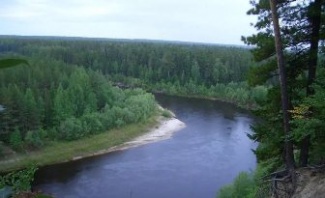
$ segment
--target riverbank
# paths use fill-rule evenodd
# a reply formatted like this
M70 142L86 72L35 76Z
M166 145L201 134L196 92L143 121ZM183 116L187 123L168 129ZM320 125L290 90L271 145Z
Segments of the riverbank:
M124 143L110 148L97 151L88 155L77 156L73 158L72 159L72 160L76 160L88 157L100 155L116 151L124 150L151 143L171 138L174 132L176 132L180 130L185 127L185 124L179 120L175 118L171 118L159 117L158 120L158 124L155 126L149 129L148 132L133 139Z
M229 99L225 99L220 97L216 97L200 95L182 94L175 94L164 92L156 91L152 91L152 93L157 94L161 94L171 96L181 97L186 98L191 98L207 100L214 101L222 102L233 105L241 109L248 110L248 111L255 110L259 107L258 106L256 103L251 103L241 104L235 101L233 101Z
M0 160L0 172L5 172L25 167L31 164L35 164L38 166L42 166L70 161L92 156L99 155L119 150L122 150L165 139L170 138L172 134L185 126L185 124L175 118L167 118L160 115L156 115L144 122L130 125L93 136L70 142L53 142L41 150L22 154L16 154L8 158Z

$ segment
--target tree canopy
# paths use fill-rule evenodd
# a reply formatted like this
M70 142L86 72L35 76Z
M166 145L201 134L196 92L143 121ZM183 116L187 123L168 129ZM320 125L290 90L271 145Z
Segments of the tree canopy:
M256 151L259 160L266 161L272 158L277 158L280 163L289 163L285 153L290 152L289 155L294 156L293 149L289 150L284 146L288 143L293 144L293 148L299 152L295 152L295 159L300 159L296 165L305 166L310 162L316 163L324 159L315 157L320 155L325 156L325 148L322 143L324 140L324 132L318 121L323 117L319 114L319 103L315 98L324 93L323 87L324 61L322 61L324 56L325 23L324 18L324 0L302 1L274 1L260 0L251 2L253 8L247 14L258 15L258 22L253 26L258 30L257 34L247 37L243 37L244 42L255 47L252 51L255 60L259 62L256 67L252 68L249 75L249 81L251 85L266 84L273 85L268 94L267 102L262 104L260 109L256 112L264 121L254 126L255 132L252 138L262 143ZM278 50L282 50L284 54L283 59L284 68L286 71L285 77L287 89L286 93L280 92L282 84L275 80L275 76L282 75L281 70L277 70L275 58L279 58ZM273 25L276 23L276 19L272 18L272 10L270 5L274 5L274 11L273 15L276 14L280 23L278 36ZM281 108L281 98L284 94L288 94L288 108ZM283 116L288 113L289 117L285 119L289 124L287 130L282 121ZM275 37L279 37L278 40L282 46L276 50Z

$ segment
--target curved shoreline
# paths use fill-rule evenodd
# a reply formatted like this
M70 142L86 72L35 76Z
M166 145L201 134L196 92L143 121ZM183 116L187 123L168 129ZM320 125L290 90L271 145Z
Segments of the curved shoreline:
M64 163L94 156L105 154L116 151L124 150L150 143L170 138L173 133L185 127L184 123L175 118L172 112L170 112L173 117L171 118L156 115L149 119L148 122L144 123L131 124L120 129L114 129L105 133L101 133L92 137L69 142L53 142L53 144L46 147L42 150L19 154L6 158L0 160L0 173L4 173L23 168L31 164L34 164L40 167L45 166Z
M133 148L147 144L152 143L159 141L168 139L172 137L173 133L174 133L186 127L185 123L182 122L174 117L170 118L168 118L160 117L158 122L159 122L158 126L152 127L148 132L120 145L115 146L95 152L91 154L73 157L70 161L73 161L89 157L101 155L106 154L112 152L124 150Z

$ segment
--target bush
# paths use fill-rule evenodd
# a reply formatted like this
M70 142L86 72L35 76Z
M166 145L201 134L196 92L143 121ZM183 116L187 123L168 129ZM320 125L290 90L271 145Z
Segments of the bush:
M163 109L161 115L164 117L168 118L172 118L173 117L172 113L168 110L164 109L164 111Z
M56 127L52 127L54 128L47 129L47 138L50 140L58 140L60 138L58 130Z
M103 113L100 114L99 117L101 124L102 122L103 130L108 130L114 127L113 124L114 126L114 117L113 113L108 105L106 105L103 110Z
M220 189L217 196L219 198L253 198L255 197L256 185L253 176L245 172L241 172L235 179L233 184L231 184Z
M217 197L220 198L233 198L234 190L234 188L232 184L230 185L228 185L221 188L218 193Z
M266 100L267 92L268 88L264 86L257 86L253 88L252 87L251 94L251 100L254 101L258 104L260 104Z
M115 126L118 128L123 127L121 126L125 125L125 122L120 118L118 118L115 122Z
M65 140L69 140L69 141L78 139L85 136L86 134L86 133L83 129L81 121L79 119L72 117L71 117L60 123L60 125L58 129L60 139Z
M37 169L36 167L32 166L23 170L15 171L17 172L12 172L6 175L2 176L0 176L0 188L2 188L6 186L10 186L16 195L17 194L21 192L29 192L31 189L31 185L34 179L34 175Z
M40 148L43 146L44 146L44 139L46 135L46 131L42 129L38 129L40 130L29 131L26 133L25 140L25 144L26 142L28 146L39 149Z
M141 95L135 95L131 96L126 100L126 104L130 113L130 122L127 121L129 120L125 120L129 123L132 122L138 122L142 120L145 120L154 112L156 105L154 98L152 94L143 94Z
M101 132L104 130L104 127L101 121L101 118L99 113L90 113L83 115L81 119L83 130L86 134L93 134Z

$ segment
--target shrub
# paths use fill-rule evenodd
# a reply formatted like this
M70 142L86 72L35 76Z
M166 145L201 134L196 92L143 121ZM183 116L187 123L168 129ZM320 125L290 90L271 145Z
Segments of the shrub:
M101 124L102 122L103 130L108 130L114 127L113 125L114 121L113 113L108 105L106 105L103 110L103 113L100 114L99 117Z
M164 111L163 109L161 115L164 117L169 118L173 117L172 113L168 110L164 109Z
M104 130L104 127L100 119L100 114L98 113L90 113L83 115L81 119L83 130L86 134L93 134L101 132Z
M2 176L0 176L0 188L2 188L6 186L10 186L15 194L17 194L21 192L29 192L31 189L31 185L34 179L34 175L37 169L34 165L30 167L23 170L15 171L17 172L12 172L6 175Z
M70 140L75 140L85 136L86 134L86 133L83 129L81 121L79 119L72 117L71 117L60 123L60 125L58 129L60 139L67 140L72 141Z
M118 128L123 127L121 126L125 125L125 122L120 118L118 118L115 122L115 126Z
M26 133L25 140L25 144L26 142L28 146L35 148L42 148L40 147L44 146L44 139L46 135L46 131L42 129L40 129L38 130L29 131Z
M221 188L218 193L217 197L220 198L233 198L234 190L234 188L232 184L228 185L227 185Z
M255 197L256 185L254 181L254 179L252 175L245 172L241 172L235 179L233 184L231 184L220 189L217 196L219 198L251 198Z

